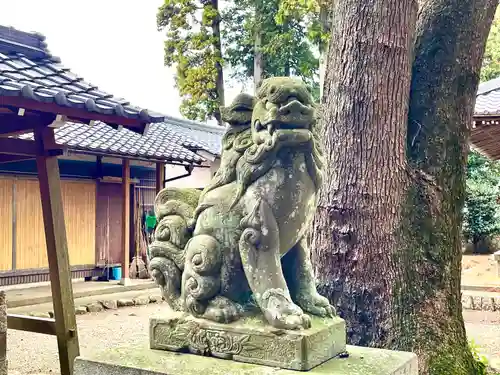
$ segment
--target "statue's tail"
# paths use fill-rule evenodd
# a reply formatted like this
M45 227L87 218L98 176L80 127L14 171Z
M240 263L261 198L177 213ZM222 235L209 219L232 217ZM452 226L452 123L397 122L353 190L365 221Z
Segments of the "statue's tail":
M198 202L200 191L195 189L166 188L158 193L154 205L157 222L153 241L149 247L150 263L149 267L152 275L162 291L163 297L173 309L178 310L182 309L181 292L181 282L186 257L185 248L192 234L194 212Z
M199 234L190 239L186 247L185 267L182 276L182 282L183 298L186 310L195 316L202 316L209 300L217 295L220 289L221 277L220 270L221 268L222 256L220 244L213 236L205 234Z

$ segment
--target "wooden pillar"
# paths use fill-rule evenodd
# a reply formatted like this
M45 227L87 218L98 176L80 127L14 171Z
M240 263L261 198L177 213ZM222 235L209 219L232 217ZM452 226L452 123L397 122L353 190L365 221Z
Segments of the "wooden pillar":
M48 147L55 144L53 128L45 128L35 130L35 138L38 148L37 165L44 223L48 259L57 339L61 371L61 375L71 375L73 371L73 361L79 354L79 347L72 286L70 266L62 199L58 161L56 156L48 156Z
M129 271L130 259L130 188L130 167L128 159L122 159L122 198L123 202L122 209L122 258L121 262L122 266L122 278L120 283L123 285L129 285L130 283Z
M156 194L157 194L164 188L165 174L165 163L157 162L156 165Z

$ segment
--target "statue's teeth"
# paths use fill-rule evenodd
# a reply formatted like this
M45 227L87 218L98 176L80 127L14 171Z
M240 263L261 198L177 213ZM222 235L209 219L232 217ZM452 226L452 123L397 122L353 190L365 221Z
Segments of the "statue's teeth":
M265 105L267 110L269 110L273 108L276 108L277 106L277 105L269 101L267 101Z

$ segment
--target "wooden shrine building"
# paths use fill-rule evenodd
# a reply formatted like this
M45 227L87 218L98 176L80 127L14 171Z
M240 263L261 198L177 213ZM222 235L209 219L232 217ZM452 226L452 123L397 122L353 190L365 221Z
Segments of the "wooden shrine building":
M62 375L71 375L74 359L79 353L79 347L72 288L58 158L67 152L68 146L56 142L54 131L69 122L87 124L91 126L100 121L116 129L124 127L143 134L150 123L163 122L164 116L134 106L125 100L117 98L88 83L60 64L60 60L52 56L47 49L43 36L0 26L0 162L5 163L24 160L35 160L36 164L43 217L43 222L54 308L54 320L17 316L8 316L8 328L55 334L57 338ZM123 159L122 170L122 195L127 198L130 194L130 178L129 159ZM125 219L129 216L129 205L124 204L122 214ZM19 138L22 133L33 133L33 140ZM124 250L122 264L128 264L129 252ZM123 237L124 248L127 248L128 235ZM127 267L123 268L123 279L127 279ZM158 175L161 181L163 172L159 170ZM125 226L129 220L123 220Z
M160 172L167 168L167 183L184 183L187 168L196 174L207 169L198 165L202 160L201 156L183 146L184 140L177 129L170 129L168 122L151 124L147 135L143 136L125 128L118 130L101 122L91 126L81 123L67 122L62 126L54 129L55 141L58 146L64 147L64 154L58 158L71 274L73 279L92 278L109 274L110 268L122 267L124 226L122 212L124 202L130 203L129 232L129 259L139 256L146 261L146 235L143 229L143 221L148 211L152 208L156 192L156 167ZM11 162L0 162L0 250L0 286L49 281L48 263L37 175L36 160L18 160ZM130 197L124 197L122 193L122 165L125 158L130 162ZM34 133L25 133L16 137L33 142Z
M500 160L500 77L480 84L477 93L470 142L472 148L493 160Z

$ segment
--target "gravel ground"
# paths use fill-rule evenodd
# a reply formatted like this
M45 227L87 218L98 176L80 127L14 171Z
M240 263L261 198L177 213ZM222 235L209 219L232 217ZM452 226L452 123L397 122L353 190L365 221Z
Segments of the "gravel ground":
M93 314L77 316L81 351L84 355L97 349L104 349L116 346L123 342L142 344L148 340L148 317L166 307L160 304L151 304L146 306L133 307ZM55 337L19 331L8 330L8 347L9 375L52 375L59 374L59 368L57 350L57 345ZM469 335L483 349L486 355L500 358L500 312L464 311L464 317Z
M142 344L148 340L148 328L149 316L165 308L163 304L151 304L143 306L132 307L98 313L91 313L77 317L80 347L81 354L84 355L92 351L113 347L125 342ZM7 354L9 363L9 375L52 375L59 374L59 364L56 337L14 330L8 330Z
M481 352L487 356L487 357L495 359L496 364L500 359L500 312L464 310L463 314L465 323L469 338L473 339L477 345L481 348Z

